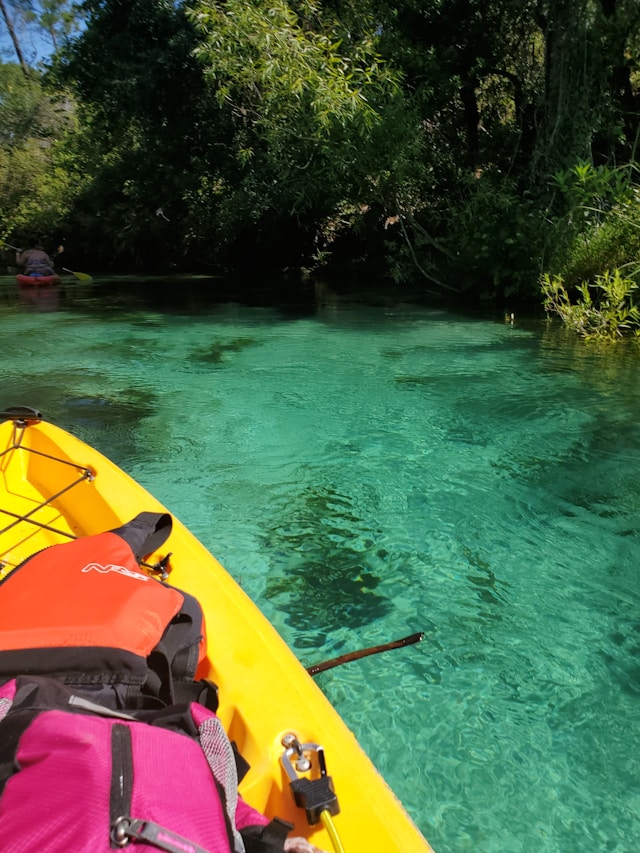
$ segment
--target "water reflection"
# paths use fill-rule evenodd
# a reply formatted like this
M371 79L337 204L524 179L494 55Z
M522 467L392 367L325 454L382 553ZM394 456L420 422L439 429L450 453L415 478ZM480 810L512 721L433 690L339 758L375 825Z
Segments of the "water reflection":
M59 302L60 286L55 284L45 286L23 285L17 285L20 301L25 308L41 312L52 312L58 310Z

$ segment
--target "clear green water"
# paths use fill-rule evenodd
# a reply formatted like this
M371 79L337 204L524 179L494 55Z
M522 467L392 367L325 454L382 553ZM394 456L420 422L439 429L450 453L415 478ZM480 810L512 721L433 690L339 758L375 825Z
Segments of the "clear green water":
M319 681L438 853L566 853L635 851L640 833L640 597L638 580L640 548L640 352L624 346L606 355L545 326L467 319L389 300L371 306L336 300L292 310L206 301L206 283L182 283L173 302L163 287L154 306L148 285L71 285L50 302L33 305L5 278L0 285L0 404L31 404L108 455L154 493L204 541L248 591L306 664L424 630L422 644L347 665L319 676Z

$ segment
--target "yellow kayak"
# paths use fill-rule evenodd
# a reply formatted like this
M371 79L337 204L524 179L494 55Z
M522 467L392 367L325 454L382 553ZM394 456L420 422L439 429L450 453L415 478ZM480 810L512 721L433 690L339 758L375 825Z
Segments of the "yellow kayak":
M295 825L292 834L304 836L320 848L331 853L416 853L432 850L344 722L274 628L221 565L176 518L170 536L160 552L146 559L151 564L171 553L169 583L198 597L205 615L210 645L204 674L219 686L220 700L218 714L229 735L251 766L239 789L248 804L270 817L276 816ZM43 420L35 410L16 408L3 415L9 418L0 424L0 578L31 555L50 545L116 528L141 512L168 512L155 498L103 455L65 431ZM296 805L289 783L296 778L315 778L324 771L322 757L338 798L339 814L323 813L319 822L310 827L305 810ZM300 756L312 766L307 770L297 760Z

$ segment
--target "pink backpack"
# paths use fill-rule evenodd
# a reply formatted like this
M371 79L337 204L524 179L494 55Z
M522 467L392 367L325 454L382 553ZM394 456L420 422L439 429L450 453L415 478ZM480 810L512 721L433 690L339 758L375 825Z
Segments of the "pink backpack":
M276 819L270 822L238 797L234 751L215 713L196 703L123 713L96 704L54 679L36 676L21 676L0 686L0 837L14 853L82 853L104 853L133 843L136 853L164 851L171 853L261 853L281 852L290 825Z

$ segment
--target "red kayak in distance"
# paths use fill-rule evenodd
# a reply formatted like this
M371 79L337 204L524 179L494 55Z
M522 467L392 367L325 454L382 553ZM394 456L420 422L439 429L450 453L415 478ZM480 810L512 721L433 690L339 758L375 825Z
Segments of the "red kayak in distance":
M18 285L43 286L59 284L61 280L59 276L55 275L45 276L33 276L18 274L16 278Z

